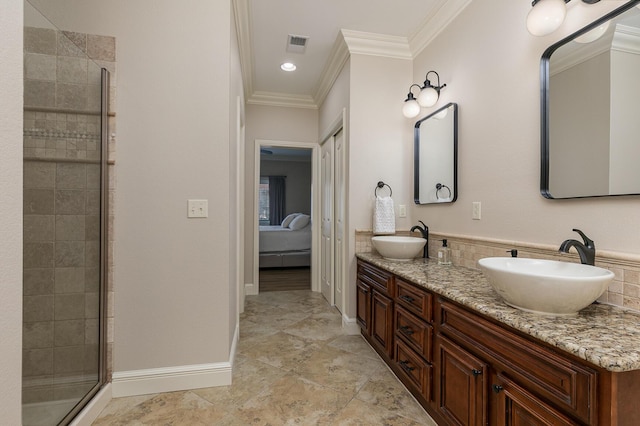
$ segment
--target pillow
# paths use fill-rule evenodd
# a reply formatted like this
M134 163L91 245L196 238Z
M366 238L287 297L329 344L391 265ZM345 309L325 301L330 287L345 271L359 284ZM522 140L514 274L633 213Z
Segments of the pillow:
M283 220L281 224L282 227L285 228L289 227L290 224L295 218L296 217L302 213L293 213L288 215L287 215Z
M294 218L292 222L289 224L289 228L293 230L299 230L307 226L310 222L310 216L305 214L299 214L298 216Z

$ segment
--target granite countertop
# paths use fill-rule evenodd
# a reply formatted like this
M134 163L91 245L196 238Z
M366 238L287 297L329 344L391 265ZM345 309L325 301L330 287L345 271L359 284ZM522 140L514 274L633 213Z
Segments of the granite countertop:
M481 271L462 267L438 265L435 259L417 259L407 262L390 261L371 253L360 253L356 256L409 281L450 299L500 322L612 372L620 372L640 369L640 313L609 305L595 303L580 311L577 315L557 317L530 313L513 308L505 304L497 293L492 289Z

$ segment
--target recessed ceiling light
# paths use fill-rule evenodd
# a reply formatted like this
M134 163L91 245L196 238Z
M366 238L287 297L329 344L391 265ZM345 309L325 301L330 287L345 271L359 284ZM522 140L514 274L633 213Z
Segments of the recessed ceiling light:
M280 68L284 71L291 72L291 71L295 71L297 67L296 66L295 64L288 62L284 62L286 63L281 64Z

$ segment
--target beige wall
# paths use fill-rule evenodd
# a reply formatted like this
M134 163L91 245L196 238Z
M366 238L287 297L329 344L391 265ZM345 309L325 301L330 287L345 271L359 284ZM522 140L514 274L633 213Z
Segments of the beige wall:
M399 218L397 210L399 205L406 204L408 212L413 201L413 153L413 127L404 117L401 112L402 102L411 83L412 70L411 61L355 54L351 56L349 89L350 95L348 140L348 211L347 226L349 238L347 264L350 285L344 312L351 318L355 318L355 273L356 269L355 252L355 231L359 229L371 229L374 194L377 182L381 180L390 185L393 191L392 195L396 209L396 229L408 229L411 225L411 217Z
M351 71L350 60L346 61L319 109L318 127L319 133L319 141L321 142L327 138L329 132L335 130L330 128L343 114L343 109L347 109L347 118L349 113L350 87L350 75Z
M637 103L640 98L640 87L637 83L637 77L640 72L640 56L634 53L619 51L611 51L611 115L612 125L610 161L610 192L615 193L636 193L640 179L640 169L637 162L640 157L640 144L637 137L640 133L640 121L638 117Z
M550 162L549 183L550 193L557 198L609 193L610 111L610 90L609 86L611 63L608 51L549 76L549 82L551 95L549 99L549 113L553 120L550 124L549 134L550 142L550 157L554 160ZM595 77L604 83L594 88L587 83ZM585 168L591 172L584 173Z
M23 115L22 107L23 89L23 0L10 0L2 2L0 9L0 94L0 172L0 234L0 284L2 295L0 299L0 358L0 416L4 424L21 425L22 291L22 137Z
M615 7L624 2L601 2L595 5L570 4L568 19L559 31L547 37L537 38L528 33L524 24L530 3L489 0L470 4L414 61L414 80L418 81L427 70L435 69L447 85L437 106L453 101L459 102L459 199L451 205L412 206L412 219L425 221L433 231L537 243L558 244L565 239L576 237L571 228L581 228L595 241L597 249L634 253L640 253L640 220L637 197L572 200L546 200L539 193L540 159L540 85L539 62L544 49L595 17L585 16L585 11L594 13ZM471 220L471 204L474 200L482 202L482 221Z
M251 105L247 105L246 110L245 163L245 200L244 221L245 229L244 265L245 283L255 283L253 259L254 253L254 221L255 203L254 196L255 178L254 174L255 168L255 140L268 140L284 142L296 142L304 144L309 144L310 148L317 144L318 130L318 111L313 109L292 108Z
M235 99L230 99L237 87L230 89L231 19L230 2L209 2L191 1L178 3L169 0L113 1L107 4L93 0L81 3L61 0L54 6L42 1L40 7L65 29L115 36L117 41L118 63L117 90L118 149L115 239L115 329L114 372L228 361L234 318L235 285L230 278L231 174L231 107L235 117ZM187 219L187 202L189 198L209 199L209 217L205 219Z

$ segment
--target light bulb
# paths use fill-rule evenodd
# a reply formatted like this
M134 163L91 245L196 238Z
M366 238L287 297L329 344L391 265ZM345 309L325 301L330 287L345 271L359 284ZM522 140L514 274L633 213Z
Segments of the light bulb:
M280 68L284 71L290 72L295 71L297 67L296 66L295 64L288 62L284 62L286 63L281 64Z
M420 106L416 100L412 99L412 100L405 101L402 110L403 115L407 118L412 118L417 116L420 112Z
M422 89L419 94L417 100L418 104L423 107L430 107L436 104L438 99L439 95L435 88L431 87L427 87Z
M566 15L566 6L564 0L539 0L532 8L528 14L527 19L527 28L530 33L535 36L542 36L550 34L559 28L563 21Z
M448 108L446 108L433 115L433 118L441 120L442 119L446 118L446 117L448 114Z
M573 40L579 43L589 43L594 41L598 39L603 36L609 27L610 21L608 21L578 37Z

